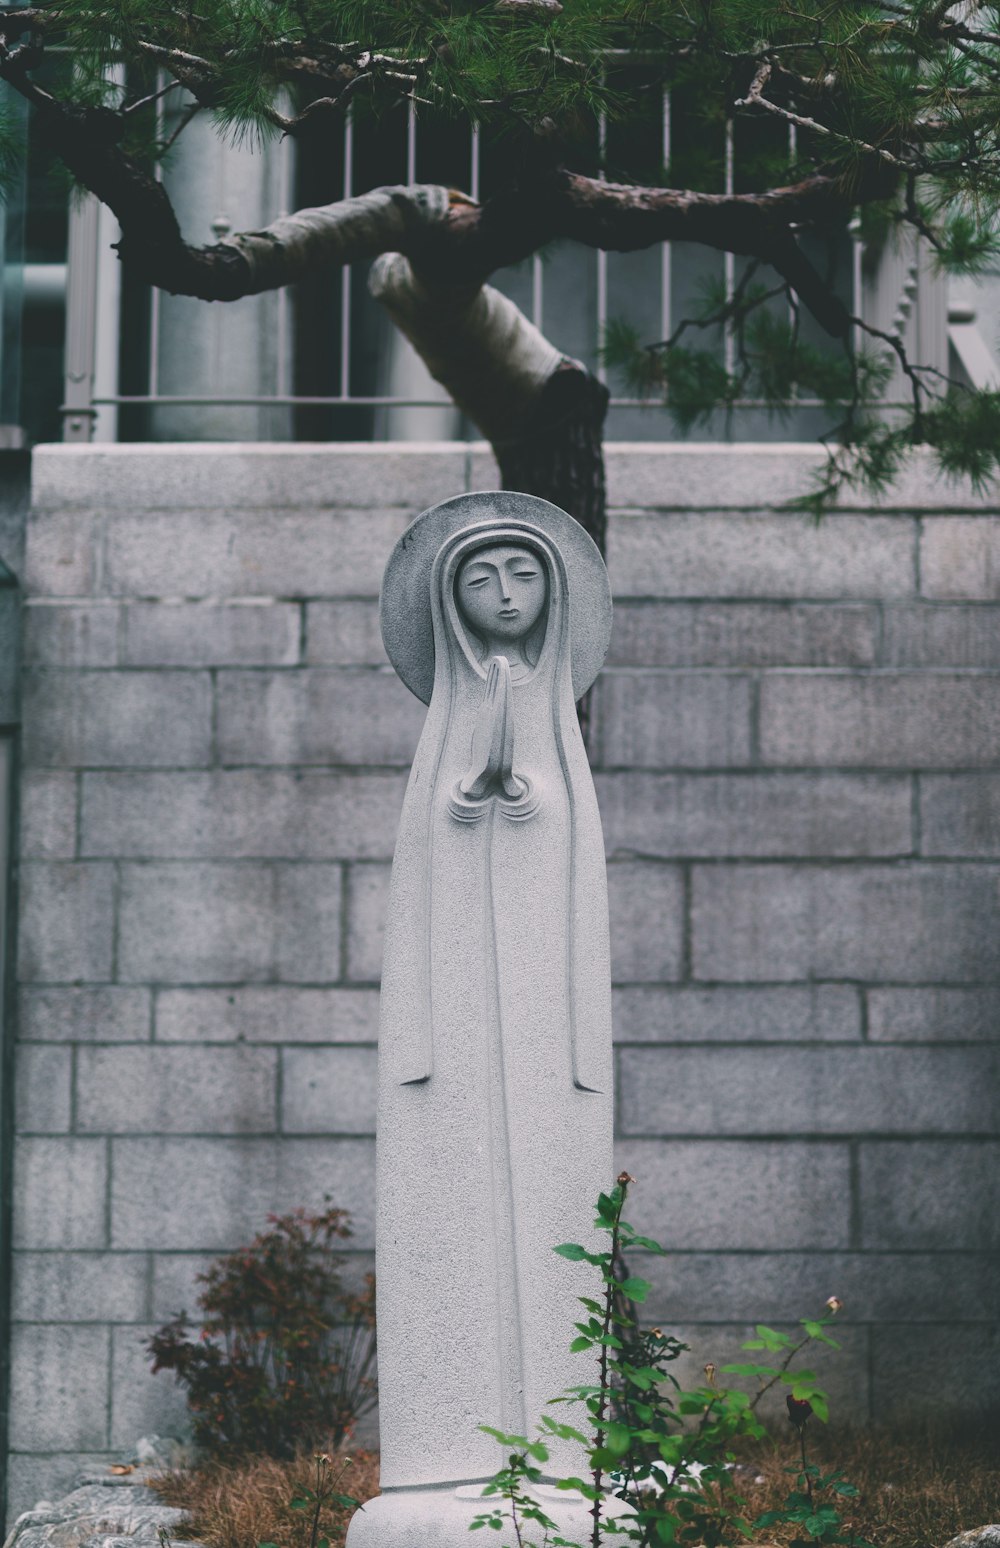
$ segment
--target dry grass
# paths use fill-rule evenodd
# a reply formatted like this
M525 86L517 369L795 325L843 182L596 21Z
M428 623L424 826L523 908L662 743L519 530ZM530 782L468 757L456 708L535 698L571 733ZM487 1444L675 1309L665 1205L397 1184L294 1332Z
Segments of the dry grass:
M814 1423L807 1434L807 1458L828 1473L838 1469L859 1491L858 1498L836 1501L849 1530L882 1548L940 1548L961 1531L1000 1521L1000 1423L965 1434L925 1431L906 1435L873 1428L853 1433L830 1433ZM737 1486L747 1500L747 1515L751 1520L768 1510L779 1508L794 1479L784 1470L798 1462L798 1442L791 1430L772 1443L761 1443L738 1464ZM757 1535L760 1539L785 1544L796 1534L789 1528L772 1528Z
M817 1424L809 1438L809 1457L826 1471L839 1470L860 1489L859 1498L840 1502L849 1531L881 1548L941 1548L959 1532L1000 1520L1000 1426L982 1427L970 1435L920 1433L904 1436L872 1429L852 1434L829 1434ZM262 1542L282 1548L309 1548L309 1515L292 1509L289 1502L298 1489L315 1486L315 1464L308 1454L292 1464L262 1459L166 1475L153 1486L165 1501L190 1511L189 1533L212 1548L255 1548ZM735 1478L750 1519L780 1506L793 1481L784 1469L797 1461L797 1443L790 1431L773 1443L762 1443L742 1455ZM378 1492L378 1455L356 1451L339 1487L342 1492L366 1501ZM331 1548L340 1548L346 1528L346 1513L326 1511L318 1535L329 1537ZM756 1535L758 1543L790 1544L794 1531L774 1527Z
M151 1484L165 1502L189 1511L188 1534L212 1548L256 1548L259 1543L275 1544L279 1548L309 1548L312 1513L291 1508L291 1500L299 1491L316 1487L316 1464L310 1452L290 1462L260 1457L232 1463L214 1463L189 1472L169 1472ZM336 1490L364 1502L378 1493L378 1454L353 1450L333 1456L332 1479L341 1478ZM342 1545L350 1512L326 1507L321 1514L318 1537L327 1537L332 1548Z

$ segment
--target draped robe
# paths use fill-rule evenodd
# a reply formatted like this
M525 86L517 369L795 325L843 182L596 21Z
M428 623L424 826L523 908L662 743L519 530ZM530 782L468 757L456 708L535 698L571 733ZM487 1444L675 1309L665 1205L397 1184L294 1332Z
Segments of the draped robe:
M378 1336L383 1490L485 1479L500 1465L501 1451L480 1424L529 1435L551 1396L595 1377L587 1356L568 1353L580 1294L595 1292L593 1271L553 1254L556 1243L581 1240L596 1248L593 1205L612 1180L610 978L604 854L596 798L575 712L568 567L552 536L529 520L496 516L461 527L442 542L430 573L435 672L430 707L408 783L393 866L385 944L380 1018L377 1165ZM516 800L494 792L477 801L461 794L489 667L455 606L457 568L471 552L499 543L529 547L544 567L548 593L532 668L511 686L513 769L524 791ZM573 1422L574 1412L560 1407L553 1416Z

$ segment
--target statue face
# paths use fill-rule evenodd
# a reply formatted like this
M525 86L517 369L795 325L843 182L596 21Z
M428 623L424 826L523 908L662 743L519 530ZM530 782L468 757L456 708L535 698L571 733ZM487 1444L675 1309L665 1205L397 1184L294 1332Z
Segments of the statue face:
M470 629L487 641L512 642L524 639L538 622L546 606L547 580L544 564L534 552L526 547L499 544L476 551L461 564L456 581L456 600L460 614Z

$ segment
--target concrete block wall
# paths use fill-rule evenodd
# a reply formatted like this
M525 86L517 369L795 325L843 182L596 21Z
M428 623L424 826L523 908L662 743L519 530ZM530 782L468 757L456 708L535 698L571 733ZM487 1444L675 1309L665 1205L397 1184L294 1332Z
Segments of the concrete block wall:
M819 525L776 508L807 479L814 453L798 447L609 447L610 567L617 598L614 644L594 700L593 757L609 854L620 1162L638 1177L632 1218L666 1242L651 1313L690 1338L692 1369L725 1359L755 1320L792 1324L836 1293L844 1299L844 1352L828 1371L838 1416L892 1418L995 1405L1000 1233L1000 771L1000 520L985 498L935 483L919 461L880 511L842 509ZM59 1490L78 1465L184 1423L179 1391L145 1372L142 1336L194 1298L194 1273L259 1229L268 1213L332 1198L354 1212L357 1273L371 1252L375 1051L381 928L397 813L423 713L385 665L374 602L384 560L409 519L429 503L496 480L490 458L468 446L200 447L39 448L26 565L11 1487L12 1509Z

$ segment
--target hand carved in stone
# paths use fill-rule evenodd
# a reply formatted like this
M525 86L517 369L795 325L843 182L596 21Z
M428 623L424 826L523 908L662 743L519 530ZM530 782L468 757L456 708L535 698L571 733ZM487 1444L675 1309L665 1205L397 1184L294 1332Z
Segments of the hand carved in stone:
M498 793L514 801L526 792L526 784L513 773L514 720L510 663L505 655L493 656L489 664L484 698L473 735L470 769L460 783L461 795L479 801L491 793Z

